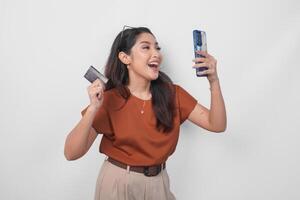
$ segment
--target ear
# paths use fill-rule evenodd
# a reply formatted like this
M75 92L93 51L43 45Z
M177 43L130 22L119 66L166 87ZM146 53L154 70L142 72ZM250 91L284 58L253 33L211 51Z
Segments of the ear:
M130 56L125 53L126 52L121 51L120 53L119 51L118 57L121 61L123 63L127 65L129 65L131 63L131 59Z

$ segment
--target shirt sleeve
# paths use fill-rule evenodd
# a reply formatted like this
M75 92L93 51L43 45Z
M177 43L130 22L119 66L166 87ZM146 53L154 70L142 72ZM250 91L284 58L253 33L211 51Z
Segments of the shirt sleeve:
M180 122L181 124L186 120L197 104L197 100L184 89L180 86L179 85L175 85L176 87L176 94L178 101L179 110L180 116Z
M107 111L103 105L102 105L97 112L95 116L94 120L92 124L92 126L96 131L98 133L105 134L109 134L113 133L112 127L109 115ZM87 107L81 111L81 112L82 117L85 113L88 107Z

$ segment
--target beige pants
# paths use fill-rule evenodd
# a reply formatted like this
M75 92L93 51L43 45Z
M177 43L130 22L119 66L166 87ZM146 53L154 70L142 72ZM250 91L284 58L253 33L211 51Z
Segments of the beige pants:
M174 196L170 190L169 179L166 169L161 171L157 176L148 177L141 173L134 172L127 168L127 170L114 165L109 162L110 161L105 160L101 168L97 181L95 193L95 200L175 200Z

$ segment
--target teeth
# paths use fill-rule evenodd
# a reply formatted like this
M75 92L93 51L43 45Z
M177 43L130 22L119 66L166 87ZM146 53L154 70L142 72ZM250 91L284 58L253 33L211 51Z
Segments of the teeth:
M154 62L150 62L148 65L149 67L154 68L158 68L159 66L159 62L157 61L152 61Z
M148 63L149 67L158 67L158 65L156 64L151 64L153 63L149 64Z

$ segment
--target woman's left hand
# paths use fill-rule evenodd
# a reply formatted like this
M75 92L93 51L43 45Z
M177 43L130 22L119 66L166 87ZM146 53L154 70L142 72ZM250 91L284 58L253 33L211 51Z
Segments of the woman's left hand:
M196 64L192 67L194 68L203 67L207 67L208 69L204 71L203 71L198 75L206 75L207 73L207 77L210 83L211 83L216 80L218 80L217 70L216 68L217 64L217 60L212 56L205 51L196 51L196 53L201 55L205 57L201 57L193 59L193 60L195 63ZM197 63L197 62L201 62L202 63Z

